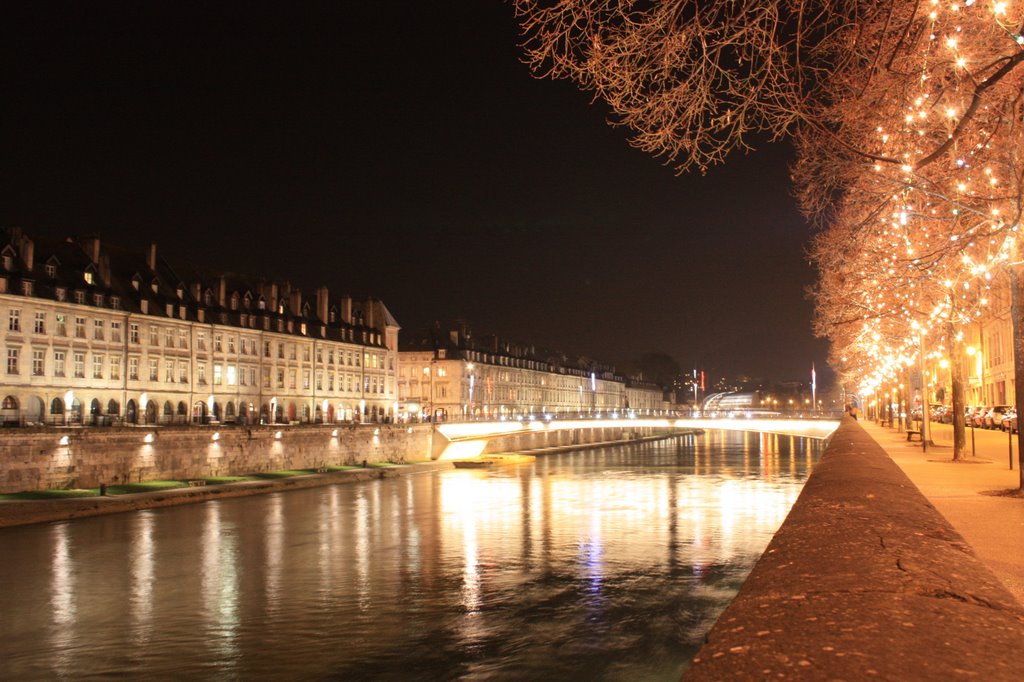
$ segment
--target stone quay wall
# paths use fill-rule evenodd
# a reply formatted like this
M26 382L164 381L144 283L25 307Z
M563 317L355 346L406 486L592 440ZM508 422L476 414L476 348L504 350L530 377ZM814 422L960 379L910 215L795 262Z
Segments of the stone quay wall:
M717 620L683 678L687 681L722 680L928 680L973 679L993 681L1021 680L1020 646L1024 639L1024 609L973 554L967 544L857 422L847 416L839 426L790 513L732 603Z
M94 488L99 486L148 480L185 480L289 469L315 469L323 467L379 461L399 463L439 458L447 440L434 432L433 424L369 424L365 425L323 425L198 427L180 426L159 427L6 429L0 439L0 493L69 488ZM620 427L531 432L488 442L486 452L508 452L628 441L651 435L651 428L625 429Z
M654 431L652 427L604 427L600 428L583 428L548 431L529 431L491 439L484 448L483 454L496 454L510 452L525 452L555 448L569 448L594 444L614 443L636 440L653 435Z
M113 484L146 480L182 480L290 469L310 469L369 461L404 462L431 458L432 425L371 424L330 426L318 425L232 427L154 427L42 429L7 429L0 439L0 493L59 488L94 488L102 483Z

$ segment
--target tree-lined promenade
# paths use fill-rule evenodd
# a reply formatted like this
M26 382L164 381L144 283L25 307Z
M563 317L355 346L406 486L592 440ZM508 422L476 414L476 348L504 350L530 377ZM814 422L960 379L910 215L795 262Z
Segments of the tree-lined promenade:
M1018 272L1022 257L1017 238L1024 187L1021 130L1024 101L1024 4L1000 0L795 3L780 0L752 3L686 0L648 4L611 0L583 0L553 3L517 0L526 56L538 75L571 78L611 106L613 122L633 130L632 143L682 170L704 169L765 138L792 140L798 152L791 174L799 204L819 230L809 252L820 273L814 292L817 333L831 340L831 362L843 384L863 396L887 394L928 363L948 369L955 434L952 458L964 457L965 334L990 314L994 286L1009 290L1016 385L1024 382L1024 338ZM926 382L925 403L933 399L934 378Z

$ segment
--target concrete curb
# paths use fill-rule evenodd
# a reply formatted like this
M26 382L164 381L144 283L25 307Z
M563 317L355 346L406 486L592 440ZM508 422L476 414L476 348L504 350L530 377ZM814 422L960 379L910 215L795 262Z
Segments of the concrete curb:
M197 503L217 499L246 496L281 491L325 486L343 483L395 477L442 468L452 468L452 463L435 461L389 467L362 468L278 479L252 481L113 496L41 500L0 501L0 528L64 520L162 507Z
M922 680L974 677L988 681L1021 679L1021 669L1017 661L1024 638L1024 609L976 558L964 540L934 508L872 438L853 419L846 418L837 430L795 505L736 597L708 634L683 680L768 679L843 680L877 679Z

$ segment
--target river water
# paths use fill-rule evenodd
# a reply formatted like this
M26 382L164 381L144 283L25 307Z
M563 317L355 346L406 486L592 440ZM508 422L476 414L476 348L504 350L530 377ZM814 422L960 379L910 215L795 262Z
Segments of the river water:
M707 435L539 457L534 464L481 470L451 470L26 527L0 530L0 680L72 678L391 680L677 680L708 629L733 596L789 510L822 446L819 442L788 437L708 431Z

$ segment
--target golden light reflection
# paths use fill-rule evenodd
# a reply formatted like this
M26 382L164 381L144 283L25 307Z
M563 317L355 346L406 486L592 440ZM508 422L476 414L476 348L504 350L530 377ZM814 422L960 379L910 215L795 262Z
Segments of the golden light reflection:
M144 645L149 641L152 629L154 570L155 566L154 557L153 524L153 513L147 509L139 512L135 519L136 525L133 535L135 543L131 553L131 604L130 615L135 624L132 630L136 644Z

